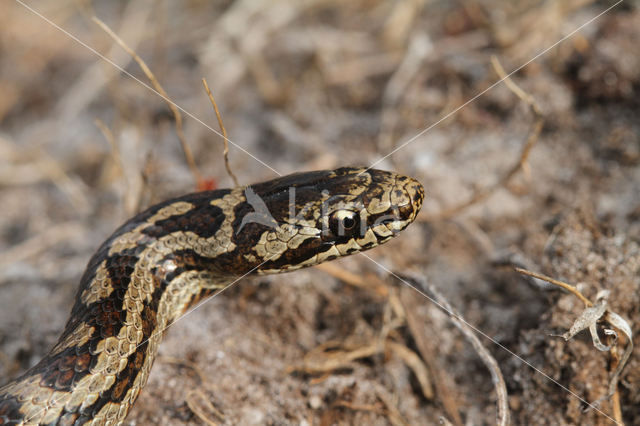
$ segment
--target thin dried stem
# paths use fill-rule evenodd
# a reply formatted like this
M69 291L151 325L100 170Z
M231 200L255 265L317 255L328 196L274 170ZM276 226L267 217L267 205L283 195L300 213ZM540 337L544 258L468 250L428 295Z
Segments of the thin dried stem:
M460 412L464 404L455 390L455 383L452 377L443 366L439 358L440 342L440 337L436 335L432 335L428 329L428 325L416 313L421 302L417 301L412 290L407 287L400 290L400 299L406 315L406 321L408 329L414 340L416 347L427 366L432 377L437 396L451 424L456 426L464 424Z
M508 395L506 385L499 364L486 347L482 343L473 330L459 313L452 308L448 301L434 286L427 283L419 276L403 276L401 280L407 280L417 287L419 293L422 292L437 303L448 316L454 325L461 331L464 336L470 343L489 371L491 375L496 395L497 413L496 424L503 426L507 426L511 423L511 419L508 402Z
M239 186L238 179L232 171L229 162L229 158L228 156L229 150L227 133L223 123L222 118L214 98L205 78L203 76L202 81L211 103L214 109L223 136L224 148L223 152L225 165L227 172L234 182L235 186Z
M387 390L383 387L379 385L374 386L375 393L377 397L385 406L387 410L387 420L394 426L408 426L409 424L404 418L399 410L397 406L397 402L389 394Z
M176 133L181 144L186 161L197 183L199 184L204 180L196 164L192 153L187 143L183 130L183 124L182 115L174 103L168 101L169 97L166 92L150 69L134 50L133 50L101 20L93 15L92 20L99 26L131 56L138 64L153 86L161 95L174 115L176 126Z
M380 279L374 275L370 274L368 275L356 274L345 269L338 265L331 263L323 263L316 266L313 268L321 270L331 276L342 281L347 284L357 287L366 288L374 291L378 295L384 297L388 297L389 292L386 284Z
M541 110L533 97L522 89L510 78L508 78L506 73L504 69L499 61L495 55L491 55L491 62L494 69L500 78L504 80L505 85L517 96L522 100L528 104L529 104L533 111L537 116L542 116Z
M413 351L406 346L402 344L395 343L391 341L387 341L385 344L387 348L402 360L413 372L419 383L424 397L428 400L432 400L434 397L434 392L429 373L427 367L420 357Z
M573 286L567 283L552 278L545 275L526 270L526 269L515 267L515 271L525 275L533 277L545 281L563 288L576 296L588 307L592 307L593 303L589 299L584 296Z
M106 125L103 121L99 119L95 119L94 123L98 128L101 132L109 144L110 145L112 157L114 162L118 168L121 176L124 176L124 168L121 157L119 148L115 140L113 133Z
M528 104L536 119L519 156L518 162L513 165L496 183L486 188L480 189L468 200L456 206L444 210L434 216L421 216L420 221L430 221L447 219L457 214L468 207L486 199L498 189L502 187L506 187L513 177L521 170L527 171L527 160L532 149L538 140L544 124L544 118L539 107L532 96L516 85L506 73L495 57L492 57L492 63L496 72L505 83L509 89L513 91L516 96Z
M218 426L219 424L207 414L206 410L211 414L224 421L225 417L224 414L217 409L206 395L199 388L191 391L187 394L186 401L187 405L192 412L202 421L209 426Z
M625 424L623 421L622 412L620 399L620 395L617 385L613 394L611 397L612 411L612 415L617 422L621 425ZM616 346L611 348L611 353L613 357L613 362L611 366L617 372L620 365L621 358ZM616 385L619 378L615 377ZM626 363L626 360L623 361Z

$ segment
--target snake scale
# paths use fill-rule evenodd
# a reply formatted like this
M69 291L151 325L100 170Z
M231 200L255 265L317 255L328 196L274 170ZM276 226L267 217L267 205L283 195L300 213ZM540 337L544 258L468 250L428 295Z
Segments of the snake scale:
M424 196L423 186L412 178L385 171L352 167L333 170L298 173L249 186L194 193L160 203L135 216L115 231L100 247L90 260L82 278L70 317L58 342L42 360L18 378L0 388L0 425L121 425L146 382L164 330L190 307L248 274L271 274L299 269L377 246L396 235L413 221L421 207Z

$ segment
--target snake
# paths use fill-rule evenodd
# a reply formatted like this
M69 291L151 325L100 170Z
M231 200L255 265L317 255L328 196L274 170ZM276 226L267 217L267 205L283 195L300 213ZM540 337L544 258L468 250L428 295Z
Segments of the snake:
M147 381L163 334L168 326L190 309L247 275L275 274L300 269L372 248L389 240L413 222L423 203L425 189L417 180L397 173L361 167L343 167L339 169L301 172L250 185L191 193L156 204L125 222L93 254L82 276L70 316L58 341L43 359L17 378L0 388L0 425L121 425Z

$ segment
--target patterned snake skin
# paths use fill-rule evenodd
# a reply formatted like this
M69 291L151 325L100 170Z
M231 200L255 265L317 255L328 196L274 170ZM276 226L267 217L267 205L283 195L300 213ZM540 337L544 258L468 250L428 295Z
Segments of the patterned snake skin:
M103 243L91 259L83 275L70 317L58 342L40 362L18 378L0 388L0 425L121 425L146 382L164 330L190 307L248 274L272 274L299 269L377 246L394 236L413 221L421 207L424 194L422 185L412 178L378 170L359 168L342 168L336 170L299 173L245 187L194 193L160 203L130 219Z

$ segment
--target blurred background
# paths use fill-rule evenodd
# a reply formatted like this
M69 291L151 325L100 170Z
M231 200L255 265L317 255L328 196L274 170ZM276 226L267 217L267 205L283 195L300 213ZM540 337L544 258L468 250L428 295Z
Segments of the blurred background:
M613 369L611 354L594 349L586 332L568 342L548 335L565 333L584 308L574 296L528 281L504 265L515 263L577 285L593 300L600 289L610 289L609 306L637 330L640 317L640 91L640 15L635 2L623 1L376 0L98 1L4 1L0 26L0 385L36 363L57 339L65 323L80 278L91 253L121 222L150 204L197 189L233 186L224 166L223 143L215 115L200 79L205 77L215 97L230 140L230 164L242 185L298 171L371 164L418 178L428 194L421 216L410 230L369 255L391 272L416 275L439 289L469 322L590 403L605 395ZM246 279L169 328L148 383L126 424L216 424L369 425L436 424L442 417L453 424L493 424L496 420L496 396L489 373L472 347L437 306L361 255L340 260L330 270L315 268L275 277ZM488 340L483 340L504 374L514 424L610 424L610 420L547 379ZM151 84L139 66L91 17L98 17L145 61L172 101L184 109L182 131L202 177L195 176L183 155L173 114L166 101L140 83ZM618 403L603 402L601 411L611 417L617 409L627 424L639 424L640 370L635 350L618 386ZM505 84L492 85L501 78L492 57L508 72L521 68L512 78L542 112L541 118Z

